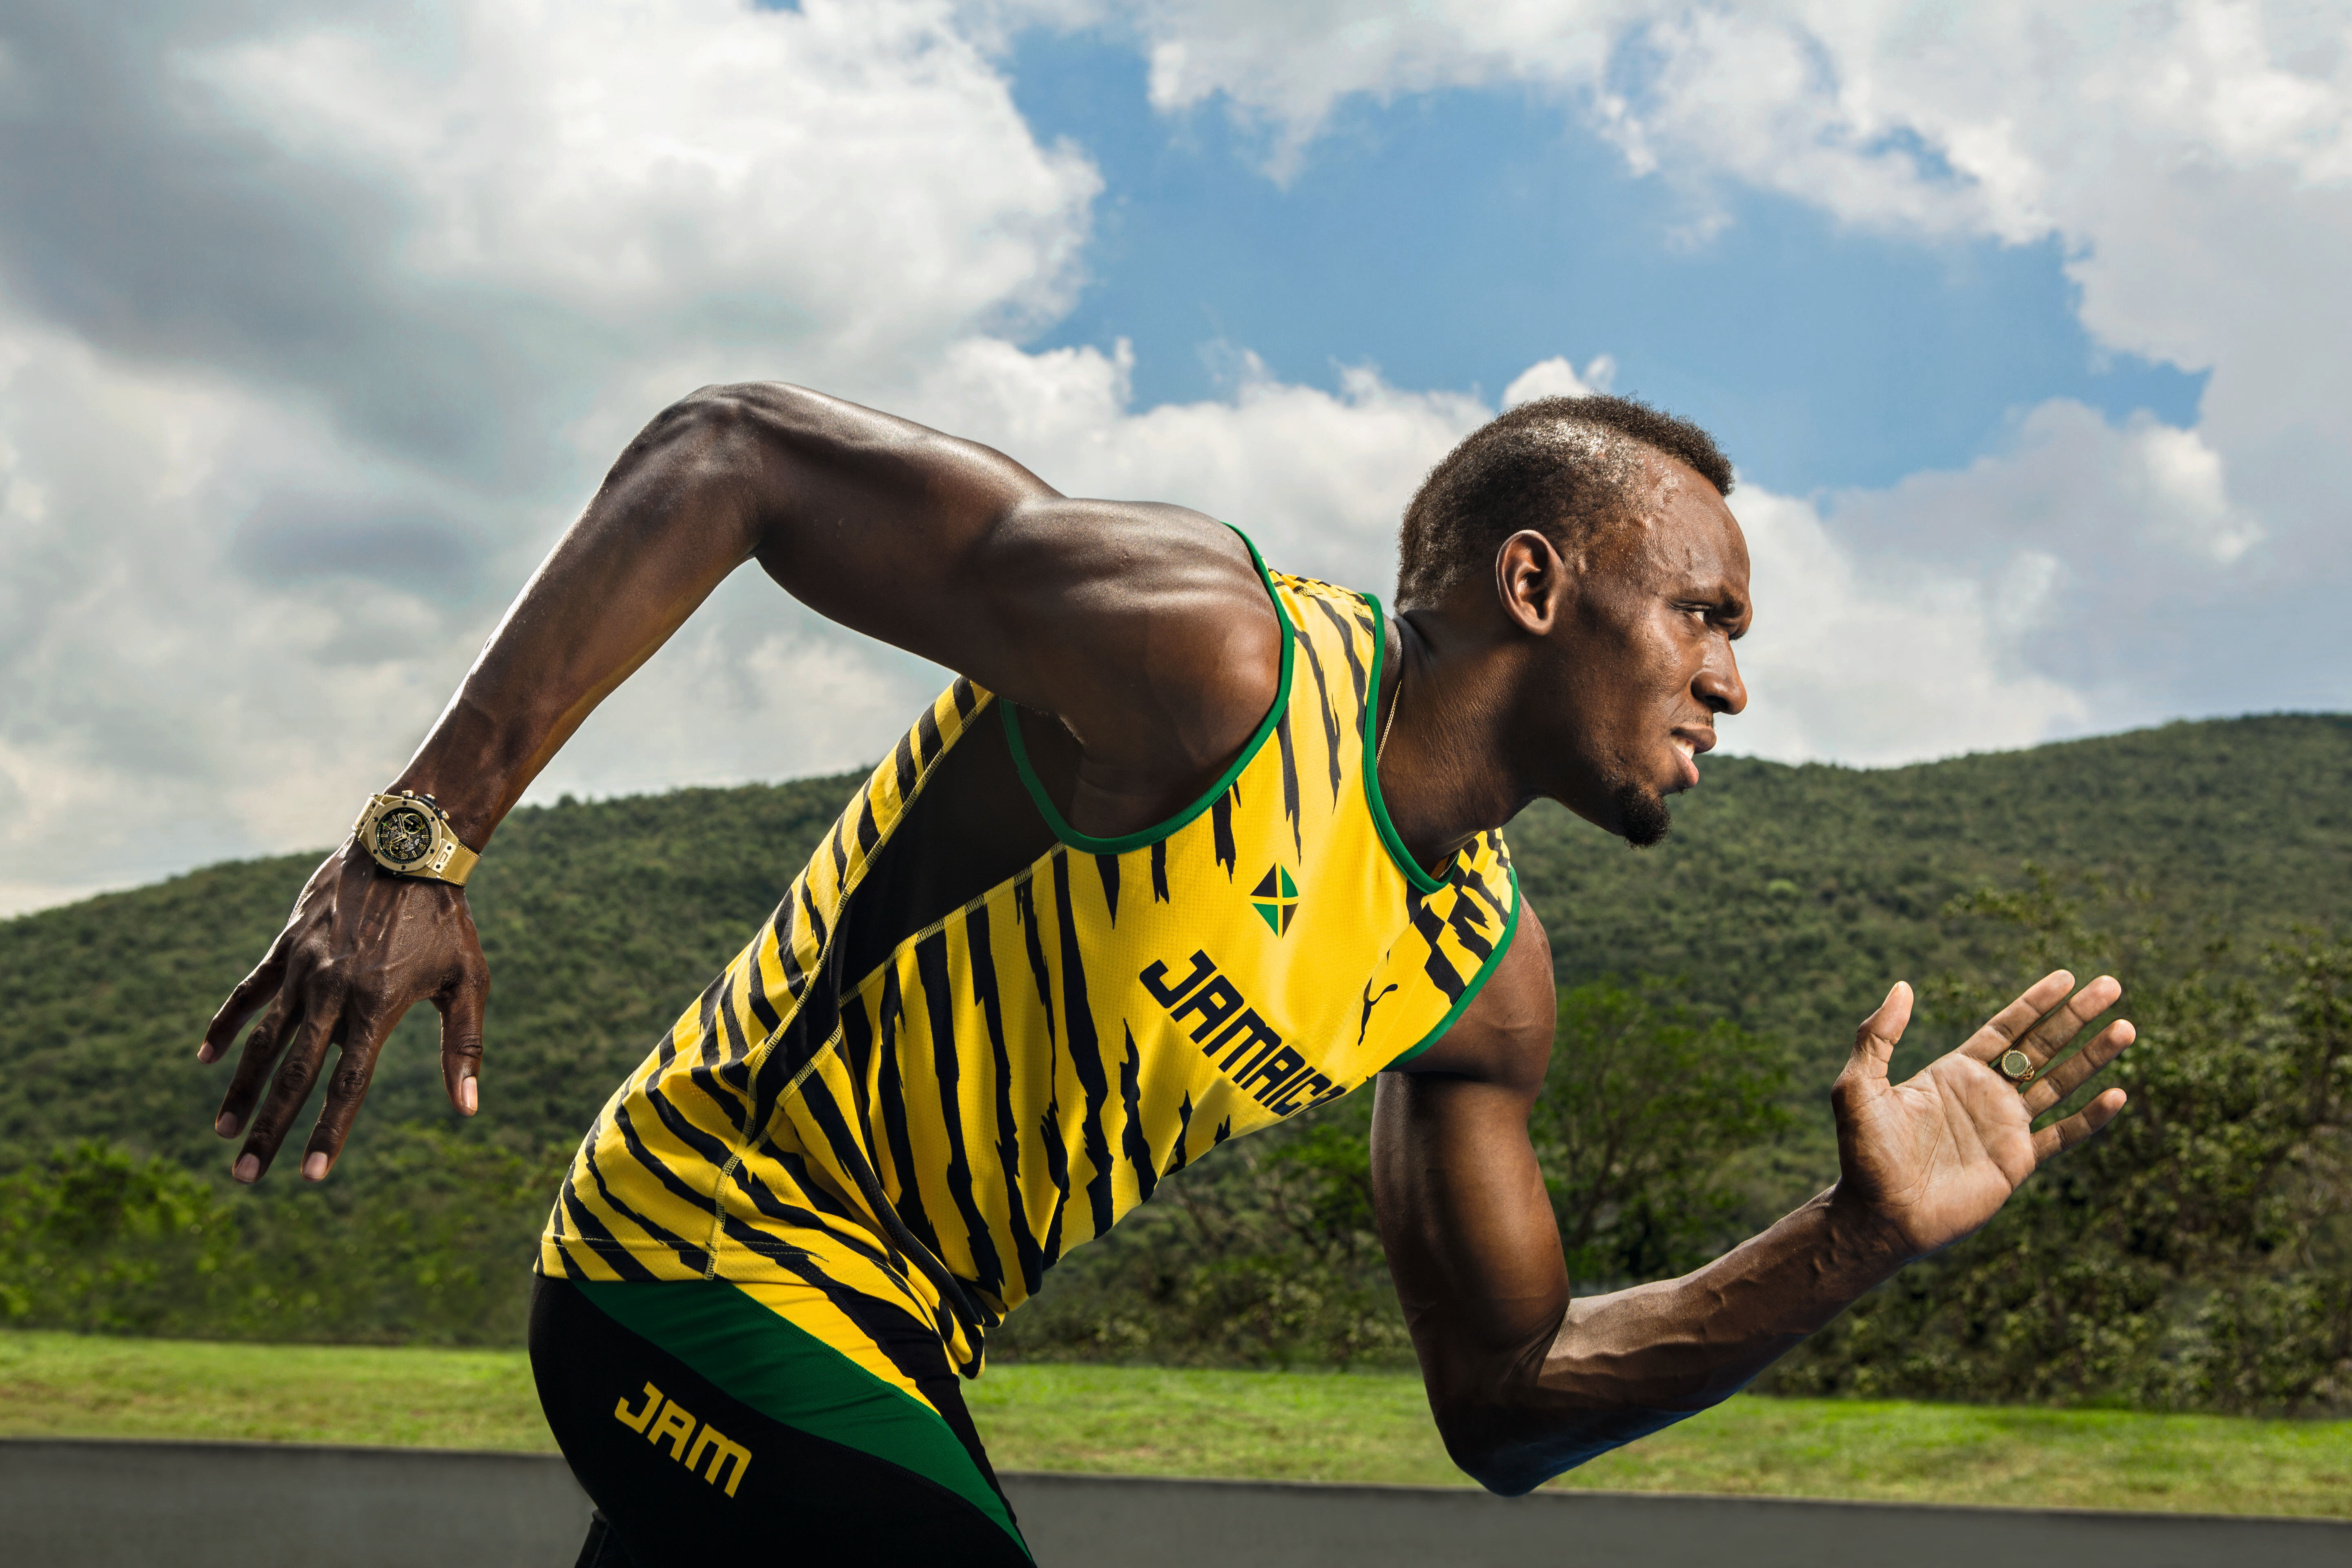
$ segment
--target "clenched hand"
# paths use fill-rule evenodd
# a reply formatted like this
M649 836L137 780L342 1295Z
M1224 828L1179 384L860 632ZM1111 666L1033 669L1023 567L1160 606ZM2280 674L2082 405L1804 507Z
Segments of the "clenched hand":
M383 1042L412 1005L429 998L441 1015L441 1052L446 1088L455 1107L468 1116L478 1109L478 1081L488 973L461 889L445 883L389 876L353 841L327 858L306 884L285 927L257 966L236 986L209 1026L198 1054L201 1062L216 1062L256 1012L262 1015L245 1045L215 1127L223 1138L246 1137L232 1174L249 1184L268 1169L293 1120L317 1082L331 1046L339 1049L325 1102L305 1150L303 1175L321 1181L341 1151L369 1086Z

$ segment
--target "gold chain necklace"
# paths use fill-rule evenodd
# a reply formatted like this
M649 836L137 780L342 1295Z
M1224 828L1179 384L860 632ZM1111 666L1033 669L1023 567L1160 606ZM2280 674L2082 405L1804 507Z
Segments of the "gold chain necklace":
M1393 729L1401 704L1403 679L1403 672L1401 665L1397 689L1391 700L1390 711L1376 747L1375 759L1376 773L1384 759L1385 750Z

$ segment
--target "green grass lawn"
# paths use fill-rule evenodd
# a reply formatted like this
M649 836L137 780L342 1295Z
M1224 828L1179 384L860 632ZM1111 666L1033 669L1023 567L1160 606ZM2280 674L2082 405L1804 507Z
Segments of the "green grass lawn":
M2352 1422L2287 1422L2125 1413L1740 1398L1572 1472L1555 1485L1611 1489L1731 1492L1984 1504L2049 1505L2352 1517ZM0 1333L0 1434L267 1439L543 1450L551 1448L521 1353L315 1346L280 1347ZM967 1393L999 1468L1466 1485L1446 1459L1411 1374L1239 1373L1015 1363L994 1368Z

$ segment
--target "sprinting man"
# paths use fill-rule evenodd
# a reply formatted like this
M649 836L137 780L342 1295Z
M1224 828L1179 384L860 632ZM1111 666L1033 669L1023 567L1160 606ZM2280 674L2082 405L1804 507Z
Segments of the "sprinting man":
M2121 988L2054 973L1907 1083L1885 1077L1913 1002L1902 983L1864 1023L1832 1091L1842 1164L1834 1187L1686 1278L1576 1300L1526 1122L1549 1060L1556 1007L1549 942L1516 885L1501 828L1539 796L1640 846L1659 841L1724 717L1748 702L1732 647L1749 624L1748 564L1726 458L1696 426L1612 396L1532 402L1475 432L1433 471L1403 518L1396 616L1372 597L1274 571L1235 529L1178 507L1069 500L997 452L804 389L752 384L701 391L653 421L520 596L413 761L307 885L284 932L214 1020L200 1054L215 1061L257 1013L216 1126L245 1140L234 1174L257 1181L322 1073L329 1086L301 1169L323 1180L351 1131L385 1034L416 1000L438 1006L448 1095L476 1111L488 977L461 885L504 816L583 718L748 558L817 612L959 672L856 794L765 924L604 1105L567 1174L541 1242L530 1344L548 1420L602 1515L583 1563L1025 1563L1027 1554L957 1389L981 1369L987 1332L1037 1290L1046 1269L1215 1147L1378 1080L1372 1149L1378 1222L1441 1432L1456 1462L1491 1489L1512 1494L1723 1399L1893 1271L1980 1227L2040 1163L2117 1114L2117 1089L2039 1133L2031 1125L2131 1042L2123 1021L2057 1060Z

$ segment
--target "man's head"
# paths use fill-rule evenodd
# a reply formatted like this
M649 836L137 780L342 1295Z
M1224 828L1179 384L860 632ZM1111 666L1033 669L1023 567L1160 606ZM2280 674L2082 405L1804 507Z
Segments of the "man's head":
M1704 429L1628 398L1544 398L1513 409L1470 436L1433 470L1407 510L1401 535L1400 609L1495 634L1508 656L1503 663L1516 772L1532 793L1549 795L1637 846L1657 842L1671 825L1663 796L1697 783L1696 755L1715 744L1714 715L1741 710L1747 700L1729 644L1748 625L1748 567L1744 537L1724 500L1734 482L1730 465Z

